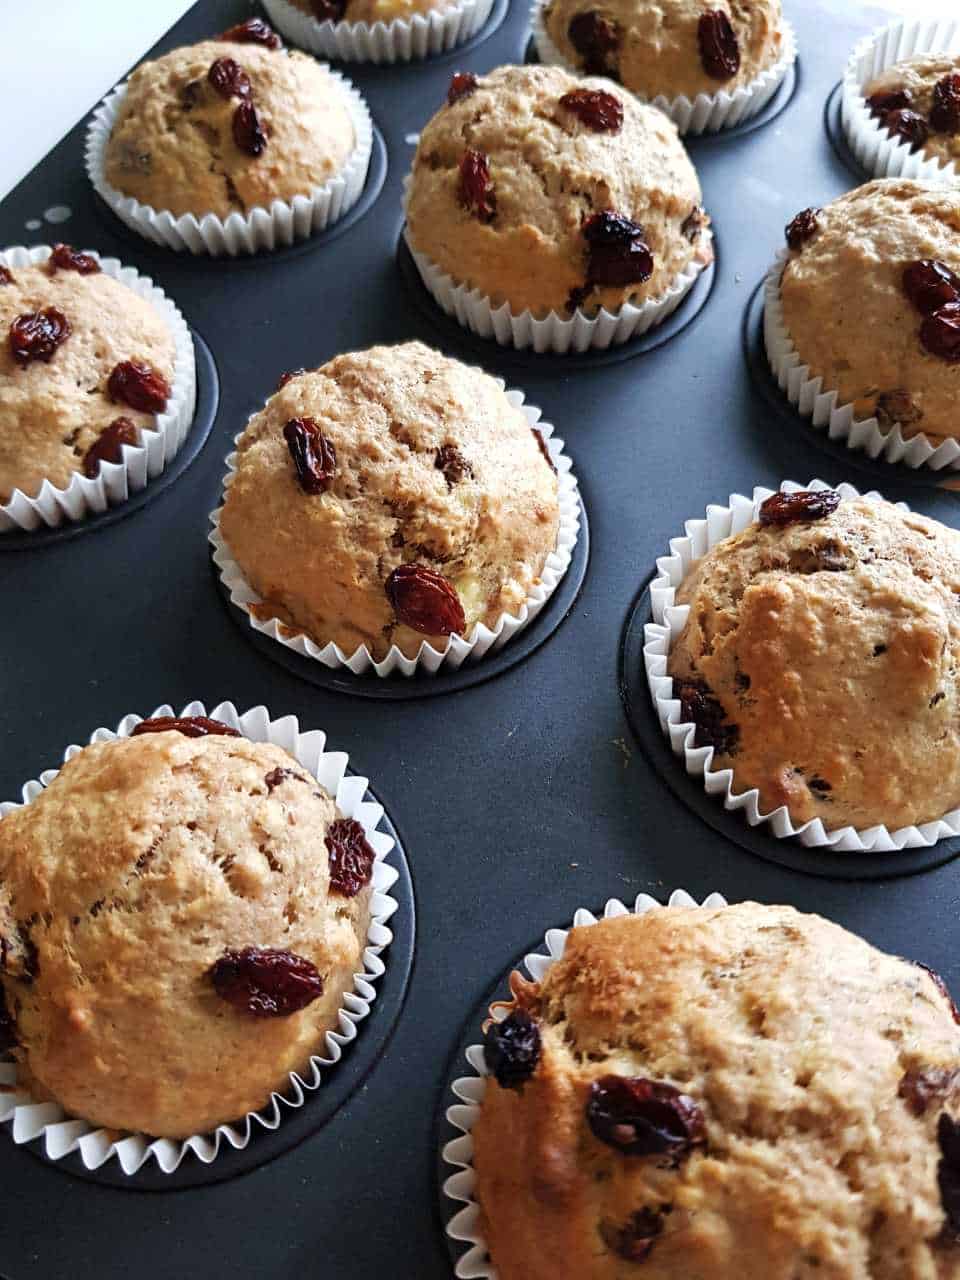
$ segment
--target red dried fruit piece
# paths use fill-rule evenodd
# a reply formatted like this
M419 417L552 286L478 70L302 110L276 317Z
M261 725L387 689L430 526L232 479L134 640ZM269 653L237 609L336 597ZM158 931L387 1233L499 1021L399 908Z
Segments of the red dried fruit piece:
M111 402L122 403L139 412L157 414L164 410L171 392L170 385L164 375L143 362L135 361L124 361L115 366L108 379L107 392Z
M215 60L208 72L208 81L215 91L224 99L235 97L247 99L252 95L252 87L248 75L240 65L233 58L226 57Z
M493 1075L500 1087L520 1090L535 1072L541 1056L541 1036L536 1022L526 1010L519 1008L514 1010L499 1022L491 1021L484 1035L484 1058L488 1071Z
M794 250L800 250L805 242L811 239L819 228L819 216L822 211L820 208L812 207L799 212L785 228L785 238L790 248Z
M690 243L694 243L698 240L707 221L706 212L701 206L694 206L689 214L681 225L681 232Z
M10 324L9 341L11 353L15 361L23 367L35 360L49 362L60 345L71 335L71 326L65 315L57 308L49 307L37 312L20 315Z
M913 1114L917 1116L923 1116L933 1102L941 1102L946 1096L955 1092L960 1081L960 1069L940 1067L915 1067L906 1071L900 1082L898 1089L898 1096L905 1101Z
M587 1123L596 1137L625 1155L640 1156L666 1155L674 1165L687 1158L695 1147L706 1145L703 1114L694 1099L668 1084L643 1078L606 1075L592 1083L586 1110Z
M950 134L960 133L960 73L950 73L942 78L937 84L934 89L931 109L929 115L930 124L935 131Z
M927 973L947 1003L954 1022L960 1025L960 1013L944 980L939 973L921 962L913 961L915 965Z
M727 14L720 9L702 14L698 23L698 42L701 61L706 73L714 79L727 80L736 75L740 67L740 53L738 39Z
M233 115L232 126L233 137L238 149L253 157L258 157L266 150L268 140L258 112L252 101L246 99L238 105Z
M288 371L283 373L277 383L277 391L281 390L293 379L307 373L306 369L301 367L294 370Z
M960 1239L960 1124L944 1112L938 1119L937 1138L941 1153L937 1174L941 1202L947 1221L944 1230L955 1239Z
M589 283L608 286L623 286L647 281L653 273L654 264L652 252L644 240L644 228L626 217L610 211L602 211L591 216L584 225L583 234L589 247L587 276Z
M325 837L329 860L331 891L350 897L356 896L364 886L370 882L376 854L367 840L362 825L352 819L338 819L331 824Z
M302 1010L323 994L324 983L315 965L305 958L289 951L269 948L246 947L240 950L227 950L207 971L218 996L239 1010L258 1017L285 1017Z
M758 519L761 526L784 526L794 523L823 519L833 513L839 506L841 497L838 491L831 489L790 492L779 492L772 495L761 504Z
M614 56L619 49L621 40L620 28L616 22L594 10L574 16L568 27L568 36L573 46L584 60L584 68L589 74L617 75L617 60Z
M478 86L478 77L472 72L456 72L452 77L447 95L447 104L451 106L462 99L471 95L475 92Z
M0 286L13 283L14 277L7 267L0 265Z
M739 727L728 720L723 706L713 694L706 682L700 679L677 680L676 692L680 703L680 723L693 723L696 729L694 742L697 747L711 746L723 754L735 753L739 739Z
M912 93L906 88L898 90L883 92L873 95L866 100L871 116L882 117L891 111L911 107L913 100Z
M138 441L137 426L127 417L118 417L107 426L87 451L83 460L83 472L89 478L95 478L99 473L101 462L120 463L122 459L122 445L136 445Z
M456 446L447 444L438 448L435 455L435 467L443 473L446 482L449 488L460 482L466 476L473 476L473 469Z
M437 635L462 634L465 629L466 621L461 601L453 585L440 574L421 564L404 564L392 571L385 584L385 592L399 622L422 634Z
M924 319L920 331L920 339L923 346L932 354L951 363L960 362L960 301L945 305Z
M294 462L300 487L307 494L318 495L327 491L332 484L336 467L336 453L334 445L322 432L319 426L312 417L292 419L286 423L283 433L290 454Z
M556 466L551 455L545 439L541 431L537 427L532 427L531 430L543 457L554 474L558 474Z
M312 0L312 7L315 17L320 21L328 20L336 22L343 19L347 5L347 0Z
M898 109L888 112L883 118L883 124L890 133L901 138L904 142L909 143L912 151L916 151L926 144L929 134L929 129L926 121L923 116L909 109Z
M472 149L465 153L460 163L459 199L462 205L473 213L481 222L490 223L496 215L496 198L491 181L488 157L483 153Z
M946 304L960 301L960 278L944 262L937 260L919 260L909 264L904 268L902 276L902 287L910 302L924 315L931 314Z
M224 31L218 38L222 41L226 41L261 45L272 50L282 49L282 42L280 38L266 22L259 18L251 18Z
M175 731L190 738L198 738L208 736L242 737L238 731L223 723L205 716L181 717L165 717L147 718L138 723L131 732L131 737L152 733Z
M646 1261L652 1252L656 1239L663 1231L663 1213L649 1208L644 1208L635 1212L625 1224L620 1225L608 1220L601 1220L598 1230L602 1240L610 1251L630 1262L637 1263Z
M100 263L91 255L76 251L70 245L63 243L56 243L53 248L49 261L51 274L55 274L58 269L72 270L84 275L95 274L101 271Z
M578 89L564 94L560 99L560 105L575 114L587 127L596 132L618 133L623 125L624 113L621 101L611 93L600 90Z

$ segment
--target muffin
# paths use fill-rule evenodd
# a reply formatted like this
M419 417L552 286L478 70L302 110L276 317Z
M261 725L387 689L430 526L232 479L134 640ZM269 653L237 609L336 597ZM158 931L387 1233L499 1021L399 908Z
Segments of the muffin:
M558 482L543 439L491 377L414 342L341 355L317 370L290 377L250 422L238 443L235 470L220 517L220 530L248 583L263 599L256 615L277 618L323 645L333 641L349 656L363 645L377 661L393 646L414 659L425 641L442 650L453 633L467 638L479 622L493 629L503 613L518 613L557 543L559 524Z
M914 149L945 164L960 160L960 54L922 54L897 62L869 82L862 90L869 112L892 134Z
M542 14L548 36L566 62L592 75L610 76L645 100L662 96L670 100L682 95L692 100L699 94L711 95L744 87L778 62L783 52L781 0L610 0L598 5L592 0L547 0Z
M408 192L407 215L409 245L455 280L483 293L494 306L507 302L514 314L529 310L535 317L581 309L590 315L659 297L694 263L709 260L710 252L698 178L673 125L660 111L642 104L607 79L577 79L556 66L503 67L479 78L469 74L455 75L446 104L422 130Z
M960 1073L960 1036L955 1009L941 981L921 966L884 954L833 923L786 907L745 903L725 908L660 908L571 930L564 953L538 984L513 975L514 1000L506 1021L488 1031L486 1057L491 1074L471 1132L482 1227L500 1280L679 1280L953 1280L960 1275Z
M922 433L934 443L960 434L956 408L960 379L960 190L934 183L904 179L878 179L847 193L822 209L805 210L786 227L790 253L780 281L783 321L802 364L810 367L809 378L823 378L823 390L837 390L840 405L852 404L857 419L876 417L882 429L898 425L906 438Z
M320 1051L361 961L367 932L373 855L358 824L341 816L333 800L292 756L274 745L250 742L213 721L149 721L131 737L89 745L72 758L36 800L0 819L0 983L14 1031L20 1081L34 1098L55 1100L70 1114L100 1126L173 1138L204 1132L261 1107Z
M377 22L388 23L398 20L407 21L418 15L443 12L455 7L457 0L291 0L295 7L321 21L373 24Z
M16 490L33 497L46 481L63 490L76 474L97 477L102 462L121 462L123 445L138 445L143 431L153 430L171 395L175 372L176 346L170 330L154 306L102 270L97 259L60 244L46 261L32 266L0 267L0 332L7 336L0 353L0 504L7 503Z

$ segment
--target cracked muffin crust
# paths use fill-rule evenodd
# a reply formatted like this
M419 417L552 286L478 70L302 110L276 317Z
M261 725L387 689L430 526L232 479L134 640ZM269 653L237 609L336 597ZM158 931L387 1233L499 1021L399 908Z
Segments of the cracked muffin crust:
M810 378L823 377L823 388L839 391L839 404L852 403L857 419L876 416L883 429L899 424L905 438L923 432L934 444L946 437L960 437L960 420L955 412L960 386L960 364L939 357L921 343L923 320L904 290L903 275L907 265L925 260L936 260L960 274L960 190L909 179L880 179L855 189L817 211L812 235L792 250L780 280L784 322L803 365L810 365Z
M221 218L309 193L338 174L357 143L343 88L319 62L305 54L215 39L174 51L138 67L132 75L106 150L106 180L119 191L157 210L167 210L174 215L214 213ZM237 68L223 67L224 60L231 60Z
M571 930L563 956L538 984L513 974L514 1003L538 1028L540 1049L532 1072L505 1088L491 1075L472 1132L476 1189L492 1259L502 1280L694 1280L955 1280L960 1274L955 1163L945 1154L960 1111L960 1033L947 991L922 967L882 953L833 923L786 907L745 903L725 908L660 908Z
M606 79L579 79L554 66L500 67L459 91L455 77L451 99L421 131L406 204L410 244L458 282L478 289L496 305L506 301L516 314L529 309L536 317L580 307L589 313L659 297L692 262L710 260L699 181L674 125L660 111L644 105Z
M190 738L171 730L88 746L75 756L36 800L0 819L0 984L16 1028L18 1066L33 1096L55 1098L69 1113L106 1127L174 1138L208 1130L263 1106L320 1049L361 961L369 914L369 887L351 898L332 891L325 835L339 814L330 796L285 750L237 737ZM276 947L312 961L323 981L323 995L288 1016L254 1016L218 996L209 972L226 950Z
M156 415L110 398L111 375L118 365L132 360L160 374L170 390L175 372L175 343L167 325L151 304L96 267L95 259L90 258L86 275L75 269L56 269L51 258L41 265L0 270L0 475L0 503L7 503L15 489L34 497L45 480L61 490L69 484L75 473L97 474L97 467L90 453L118 418L130 423L126 443L137 443L139 431L154 429ZM52 311L66 319L67 329L53 343L19 342L16 334L33 326L19 324L20 318L41 316ZM115 454L107 452L109 460L120 461L119 445Z
M322 21L327 20L355 23L364 22L371 25L377 22L388 23L398 20L409 20L415 16L444 11L455 7L458 0L291 0L296 7Z
M955 54L926 54L903 60L890 66L862 89L868 108L875 107L875 112L883 121L887 110L908 110L918 114L926 125L926 136L920 145L924 155L937 158L943 163L960 161L960 55Z
M832 513L779 526L756 523L718 543L693 565L676 594L677 605L690 605L689 618L670 655L667 668L681 703L681 718L698 722L697 745L715 745L713 769L732 768L736 792L757 787L763 812L785 804L795 824L819 817L827 828L886 826L891 830L937 819L960 805L960 533L882 500L843 499L827 490L838 503Z
M220 528L249 585L264 599L257 616L280 618L321 645L335 641L348 656L364 644L377 661L395 644L407 657L416 657L424 640L443 650L451 633L469 636L478 621L493 629L503 612L518 613L556 544L559 526L558 483L537 436L492 377L413 342L341 355L315 371L292 377L251 421L238 444L236 468L220 519ZM315 448L317 485L306 491L299 475L291 423L309 422L321 433ZM417 592L416 576L428 578L424 592ZM412 586L399 580L412 574Z
M543 14L547 31L556 48L570 64L593 74L609 75L642 98L713 95L745 86L778 61L783 49L781 0L602 0L548 0ZM704 29L712 23L729 24L719 46ZM715 55L717 47L726 54L718 60Z

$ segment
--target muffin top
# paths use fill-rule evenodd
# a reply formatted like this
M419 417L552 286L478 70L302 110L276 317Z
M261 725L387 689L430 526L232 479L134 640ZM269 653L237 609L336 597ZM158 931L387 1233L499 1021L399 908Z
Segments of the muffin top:
M862 89L868 107L884 126L907 142L913 150L923 149L924 154L945 163L960 160L960 54L926 54L894 63Z
M643 105L610 81L597 78L579 79L555 66L502 67L484 76L455 75L446 104L422 131L413 166L406 213L411 244L457 281L478 289L496 304L507 302L516 314L528 309L538 316L580 307L589 312L661 296L694 259L710 257L698 179L674 126L659 110Z
M946 988L924 968L884 954L833 923L786 907L744 903L722 909L662 908L571 930L564 955L537 985L515 975L514 1037L488 1035L488 1063L495 1068L472 1131L477 1190L492 1257L502 1280L678 1280L935 1280L960 1277L956 1190L948 1218L937 1180L949 1191L959 1175L960 1032Z
M694 565L677 593L677 603L691 606L688 619L667 663L681 704L681 720L697 723L697 745L715 745L714 768L732 767L736 792L757 787L764 811L784 804L797 824L819 816L826 827L886 825L891 830L936 819L960 805L960 596L960 533L881 500L842 499L832 489L822 495L771 498L759 516L791 521L784 524L753 523L736 535L720 541Z
M389 23L395 20L408 20L419 14L423 15L446 10L455 7L456 0L292 0L296 7L312 15L319 21L325 21L357 23L364 22L371 25L377 22Z
M810 365L810 378L822 376L824 389L838 389L841 404L852 403L857 418L877 417L882 428L899 424L905 437L922 433L933 439L960 436L956 407L960 384L960 331L956 314L940 306L960 300L960 189L907 179L880 179L845 194L822 209L800 215L788 227L788 240L793 246L780 283L784 320L803 365ZM931 269L943 278L937 287L923 289L923 277L930 274Z
M609 75L643 98L711 95L745 86L780 59L783 44L780 0L606 0L598 5L594 0L547 0L544 12L545 27L553 43L568 62L592 74Z
M188 737L170 730L88 746L75 756L36 800L0 819L0 936L3 942L2 989L15 1026L20 1071L34 1096L53 1096L69 1113L105 1127L173 1137L204 1131L265 1105L272 1090L287 1091L289 1071L302 1070L322 1045L362 955L369 905L369 888L349 897L339 890L331 848L345 831L334 802L290 755L277 747L234 736ZM296 984L276 951L289 953L302 980Z
M559 524L558 483L541 438L492 378L415 342L342 355L315 371L292 377L250 422L238 445L236 466L219 525L249 584L264 598L257 614L277 617L323 644L334 640L348 655L364 644L377 660L394 644L414 658L425 639L441 650L452 632L468 636L479 621L493 628L504 612L518 613L556 544Z
M344 88L326 68L307 54L221 40L212 40L173 51L138 67L131 77L106 149L106 179L114 188L146 205L178 215L214 213L222 218L308 193L340 172L356 141Z
M0 333L5 338L0 353L0 502L6 503L15 489L34 497L45 479L58 488L67 487L75 472L96 476L101 460L122 461L122 443L137 444L139 429L152 429L171 392L175 366L175 343L166 323L152 305L101 270L96 259L61 244L44 264L28 267L0 267Z

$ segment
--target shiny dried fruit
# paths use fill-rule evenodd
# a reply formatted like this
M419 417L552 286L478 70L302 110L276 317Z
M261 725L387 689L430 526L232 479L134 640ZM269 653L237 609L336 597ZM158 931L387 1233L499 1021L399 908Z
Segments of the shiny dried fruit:
M115 366L108 379L107 392L111 401L124 404L140 412L157 414L163 411L172 391L165 376L141 361L124 361Z
M707 221L705 210L700 206L694 206L689 214L681 225L681 232L690 243L694 243L698 240Z
M472 72L457 72L452 76L447 95L447 104L451 106L462 99L471 95L475 92L478 86L478 77Z
M71 326L65 315L58 308L48 307L38 312L22 314L11 323L9 333L9 346L14 360L23 368L36 359L46 363L52 359L58 347L71 335Z
M7 267L0 265L0 286L12 284L15 278Z
M76 251L69 245L61 242L54 245L49 261L50 274L54 274L59 269L75 271L83 275L95 274L101 271L100 265L96 258L91 255Z
M914 1115L920 1116L926 1113L932 1103L941 1103L947 1095L955 1093L960 1082L960 1069L940 1067L915 1067L907 1070L901 1079L898 1089L898 1096L905 1101Z
M656 1239L663 1231L663 1213L649 1208L644 1208L635 1212L627 1222L621 1225L606 1219L600 1221L598 1230L602 1240L609 1250L629 1262L638 1263L646 1261L652 1252Z
M535 1072L541 1053L541 1036L536 1022L526 1010L517 1008L499 1022L491 1021L484 1035L484 1058L487 1068L501 1087L520 1090Z
M122 462L122 445L135 446L138 442L137 426L127 417L118 417L105 428L84 455L83 466L84 475L91 479L97 476L102 462L118 463Z
M435 460L435 467L442 472L448 486L451 487L463 480L465 476L473 477L473 469L456 446L446 444L436 449Z
M794 250L800 250L805 242L811 239L819 227L819 214L823 211L819 208L811 207L798 213L785 228L785 237L789 247Z
M466 152L460 162L459 200L461 204L482 222L490 223L496 215L496 198L492 186L488 159L484 153L471 149Z
M700 679L687 679L676 681L676 691L680 704L680 723L694 723L696 729L694 741L697 747L711 746L723 754L732 754L736 750L739 739L739 727L728 720L723 706L713 694L706 682Z
M239 150L253 157L258 157L266 150L268 139L258 112L253 102L245 99L237 107L232 118L232 132L235 143Z
M891 111L911 107L913 100L912 92L905 88L898 90L878 93L866 99L870 114L876 117L882 117Z
M333 482L336 466L336 452L333 443L324 435L316 421L309 417L292 419L286 423L283 433L290 454L294 462L300 487L307 494L318 495L327 491Z
M574 16L568 27L568 35L572 45L583 58L584 68L589 74L617 75L617 54L621 41L621 32L617 23L594 10Z
M281 390L292 380L297 377L301 376L308 371L303 367L293 370L284 372L279 379L277 385L277 391Z
M135 726L130 736L139 736L145 734L172 731L176 731L192 739L212 735L217 736L242 737L238 731L223 723L205 716L193 716L191 717L155 717L144 719Z
M960 1025L960 1013L944 980L941 975L928 966L920 962L913 961L916 966L926 972L945 1000L951 1013L954 1022Z
M937 84L934 89L931 109L929 115L930 124L935 131L950 134L960 133L960 73L950 73L942 78Z
M944 262L937 260L920 260L909 263L904 269L902 276L902 288L911 303L924 315L928 315L949 303L960 301L960 279Z
M337 22L343 19L347 5L347 0L312 0L311 6L315 17L320 21L330 21Z
M960 301L945 305L924 319L920 331L920 340L925 349L934 355L951 363L960 362Z
M929 134L929 129L926 121L923 116L911 110L905 108L887 112L883 119L883 124L889 133L900 138L904 143L909 143L912 151L916 151L926 144Z
M960 1124L944 1112L938 1119L937 1136L941 1157L938 1166L937 1177L942 1206L947 1220L944 1231L955 1239L960 1239Z
M392 571L385 584L385 592L399 622L422 634L437 635L463 634L466 624L463 606L453 585L439 573L421 564L404 564Z
M674 1165L688 1157L694 1148L705 1145L705 1128L702 1112L694 1099L668 1084L643 1078L606 1075L592 1083L586 1113L587 1123L597 1138L625 1155L640 1156L666 1155Z
M353 819L338 819L329 826L325 838L329 858L330 890L348 897L356 896L364 886L370 882L376 854L367 840L362 825Z
M564 94L560 99L560 105L577 116L584 125L596 132L618 133L623 126L624 116L623 105L619 99L611 93L601 90L577 89Z
M727 80L736 75L740 67L740 53L738 39L727 14L720 9L703 13L698 21L698 40L701 62L707 74L716 80Z
M532 433L537 443L543 457L554 474L558 474L557 468L551 455L545 439L541 431L535 427L531 427Z
M252 95L252 85L246 72L234 59L227 57L216 59L208 71L208 81L215 91L224 99L235 97L247 99Z
M628 218L610 211L602 211L591 216L584 225L583 233L588 245L588 281L592 284L607 286L623 286L647 281L652 274L654 265L652 252L644 240L644 228Z
M883 392L877 397L875 413L881 427L888 429L898 424L911 425L920 420L923 415L922 411L916 404L909 393L903 389L896 388Z
M272 50L282 49L282 42L280 38L266 22L259 18L251 18L232 27L223 32L218 38L223 41L228 41L239 43L259 44Z
M831 489L790 492L780 492L772 495L761 504L758 519L762 526L784 526L794 523L823 519L833 513L839 506L841 497L838 491Z
M240 950L227 950L207 971L218 996L239 1010L257 1017L285 1017L302 1010L323 994L324 983L315 965L305 958L289 951L270 948L247 947Z

